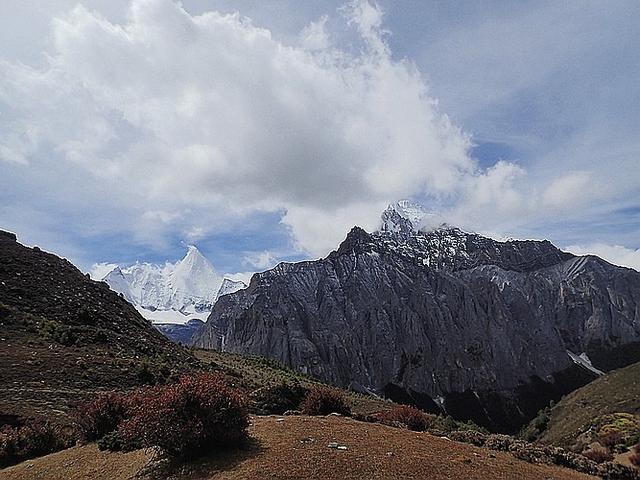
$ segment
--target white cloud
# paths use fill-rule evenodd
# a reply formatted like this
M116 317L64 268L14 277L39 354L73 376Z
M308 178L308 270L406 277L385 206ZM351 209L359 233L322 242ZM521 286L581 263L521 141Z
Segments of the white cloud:
M575 245L567 246L566 250L577 255L596 255L614 264L631 268L640 271L640 249L632 249L618 245L609 245L601 243L596 243L589 245Z
M3 159L28 161L22 174L65 171L59 183L51 182L51 195L61 202L88 204L105 229L130 229L138 241L162 245L162 236L169 231L200 237L230 219L257 211L287 211L283 218L300 248L318 256L335 246L353 224L374 225L384 204L405 196L424 194L448 195L458 191L465 180L482 174L467 153L470 139L442 114L413 63L393 60L384 40L381 9L365 1L352 2L342 11L357 29L366 48L357 56L330 46L322 18L304 31L313 38L313 49L282 44L268 30L256 27L245 17L209 12L195 17L170 0L134 0L125 23L117 24L81 6L54 21L47 65L38 68L10 62L0 64L0 102L11 112L0 119L3 142ZM109 194L84 198L76 186L80 177L85 189L87 176ZM498 185L488 187L495 196Z
M260 252L253 252L246 255L243 260L243 263L260 271L266 270L274 266L277 262L276 256L272 253L268 251L264 251Z
M590 172L573 172L555 180L547 187L543 194L543 201L546 206L554 207L571 206L578 206L588 193L593 199L593 187L596 183L592 181L592 176Z
M328 33L326 29L326 24L328 20L328 16L324 15L319 20L312 22L303 29L300 35L303 48L310 50L324 50L330 47L330 41Z

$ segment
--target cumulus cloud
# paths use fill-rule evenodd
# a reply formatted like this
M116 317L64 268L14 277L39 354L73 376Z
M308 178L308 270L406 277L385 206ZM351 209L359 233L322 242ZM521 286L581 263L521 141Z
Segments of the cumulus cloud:
M596 255L614 264L631 268L640 271L640 249L633 249L618 245L611 245L600 243L596 243L589 245L573 245L566 247L566 250L577 255Z
M258 211L285 213L281 221L290 228L298 248L317 255L335 246L353 224L373 225L383 205L402 197L421 194L448 195L459 190L465 179L483 175L468 154L469 138L441 112L416 67L407 60L393 60L384 38L381 9L366 1L353 1L340 11L359 34L363 47L355 54L332 47L325 28L326 16L304 30L302 46L286 45L239 14L208 13L191 15L177 3L167 0L133 0L125 23L114 23L80 5L54 22L47 64L41 68L3 61L0 65L0 103L7 112L1 119L0 161L20 163L25 177L33 170L65 172L60 184L49 186L59 202L79 195L74 185L78 178L90 179L110 194L85 197L96 217L108 211L102 222L114 221L112 228L129 229L140 242L157 243L164 233L179 231L185 238L202 237L230 218ZM495 177L507 167L503 165L486 175L487 195L495 195L501 181Z
M594 189L593 186L596 185L592 180L590 172L574 172L565 175L553 181L546 189L543 194L543 200L544 204L551 207L574 206L588 195L593 198Z

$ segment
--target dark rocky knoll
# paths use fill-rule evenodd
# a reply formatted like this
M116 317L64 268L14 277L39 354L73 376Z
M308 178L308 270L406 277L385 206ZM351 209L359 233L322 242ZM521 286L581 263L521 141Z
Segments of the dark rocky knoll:
M203 329L193 337L195 346L267 356L337 385L380 394L433 411L443 410L457 418L470 419L496 430L514 431L550 401L592 380L597 374L572 360L566 351L588 354L596 368L607 370L640 360L640 272L611 265L598 257L577 257L561 251L547 241L498 241L445 226L428 233L416 232L399 217L393 230L370 234L355 226L338 249L324 259L291 264L283 263L266 272L254 275L247 289L220 298Z

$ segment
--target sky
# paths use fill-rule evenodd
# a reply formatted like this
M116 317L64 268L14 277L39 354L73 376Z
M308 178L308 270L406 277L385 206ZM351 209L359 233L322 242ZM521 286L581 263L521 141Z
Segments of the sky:
M3 0L0 4L0 228L16 232L21 241L63 255L87 272L94 263L172 262L184 255L187 245L195 244L222 273L243 273L267 269L279 262L322 257L337 247L353 225L373 231L386 204L408 197L441 214L451 224L498 238L545 238L576 254L597 254L614 263L640 269L640 1L499 2L495 1L357 1L99 0Z

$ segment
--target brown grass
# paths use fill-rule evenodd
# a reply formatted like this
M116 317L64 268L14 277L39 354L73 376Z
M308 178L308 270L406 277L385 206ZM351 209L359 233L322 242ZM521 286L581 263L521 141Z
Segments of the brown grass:
M422 433L375 424L369 424L342 417L318 417L293 416L289 417L253 417L250 433L257 444L244 450L214 455L205 460L172 470L161 470L162 464L157 464L153 478L238 480L285 479L338 480L359 479L406 479L410 478L440 480L456 478L474 480L499 479L537 480L547 478L558 480L573 480L594 478L565 469L544 465L534 465L516 459L508 453L494 452ZM28 462L2 471L4 480L32 480L44 478L51 480L105 479L110 478L127 479L144 472L153 457L152 452L138 451L126 454L100 452L93 445L72 449ZM327 444L334 441L347 446L347 450L330 449Z

